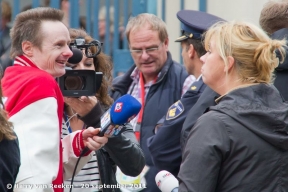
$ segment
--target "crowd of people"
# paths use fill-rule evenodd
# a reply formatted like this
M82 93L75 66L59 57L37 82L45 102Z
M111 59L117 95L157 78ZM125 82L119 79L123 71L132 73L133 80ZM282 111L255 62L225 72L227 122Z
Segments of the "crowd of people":
M168 49L169 37L165 22L154 14L144 13L131 17L125 27L125 32L134 65L121 76L112 78L113 63L110 57L103 53L101 44L91 47L70 47L75 42L82 41L88 45L96 40L83 29L69 28L65 23L65 13L59 9L40 7L26 10L17 15L11 28L7 24L11 18L11 11L3 11L4 6L9 10L9 5L2 2L2 14L0 51L2 71L0 91L1 100L0 119L0 191L14 192L63 192L130 191L155 192L160 191L154 177L162 170L168 171L177 178L179 185L178 192L195 191L199 192L224 191L288 191L288 102L288 94L286 86L287 72L287 15L288 1L270 1L262 8L259 21L261 28L246 21L227 21L215 15L195 10L180 10L176 16L181 23L181 36L174 41L181 44L183 65L175 61ZM120 134L112 137L100 134L103 125L102 116L113 104L117 99L127 94L137 99L142 105L140 112L129 122L122 125ZM68 67L72 70L87 70L95 72L102 72L103 78L95 95L74 97L64 96L56 80L65 74ZM79 49L82 58L75 63L68 59L75 55L74 49ZM8 54L12 64L3 64ZM121 111L121 103L116 110ZM125 187L125 183L133 187Z

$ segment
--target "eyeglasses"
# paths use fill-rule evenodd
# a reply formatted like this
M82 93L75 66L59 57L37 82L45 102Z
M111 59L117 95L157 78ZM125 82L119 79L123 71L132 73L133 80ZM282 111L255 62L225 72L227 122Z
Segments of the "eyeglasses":
M130 49L131 54L135 55L136 56L141 56L145 50L146 54L153 54L158 52L156 51L160 49L159 48L163 43L162 41L157 47L153 47L146 49Z

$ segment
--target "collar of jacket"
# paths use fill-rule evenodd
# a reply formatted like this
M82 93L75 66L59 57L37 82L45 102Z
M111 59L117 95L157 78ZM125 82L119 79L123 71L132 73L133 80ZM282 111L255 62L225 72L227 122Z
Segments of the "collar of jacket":
M116 78L112 86L112 90L114 91L118 91L122 94L126 94L133 80L132 80L130 76L134 69L135 69L136 65L134 64L123 76L119 77ZM173 63L172 57L170 52L168 50L167 55L167 59L159 74L161 75L157 78L156 85L157 83L162 81L169 69Z
M219 113L227 115L231 118L231 122L233 121L237 122L247 129L251 131L256 135L272 145L283 150L288 151L288 116L287 118L288 110L288 103L282 100L278 90L272 85L263 83L256 84L246 87L236 89L230 92L222 98L218 104L209 108L211 111L215 111ZM235 124L229 123L226 119L225 124L226 126L233 125L234 128L238 127ZM226 129L230 131L230 128Z

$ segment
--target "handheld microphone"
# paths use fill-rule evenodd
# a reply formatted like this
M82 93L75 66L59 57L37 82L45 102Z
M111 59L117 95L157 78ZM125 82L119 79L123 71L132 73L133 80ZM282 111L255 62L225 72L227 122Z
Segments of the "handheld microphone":
M125 94L116 100L108 110L102 115L100 119L101 127L101 131L96 135L101 136L113 137L118 135L126 123L130 122L139 112L141 108L141 105L139 101L132 96L128 94ZM85 147L81 153L81 156L88 152L90 148L86 147Z
M156 175L155 180L156 184L161 191L164 192L178 192L179 183L177 179L169 172L164 170L162 170Z
M128 94L126 94L119 98L112 104L111 108L106 111L101 117L101 129L100 136L101 136L105 135L109 137L116 136L119 134L124 125L132 120L139 112L141 108L141 105L139 101L132 96Z
M99 134L97 135L101 136L105 136L103 135L110 137L117 136L125 125L127 123L133 119L139 112L141 108L141 105L139 101L132 96L128 94L126 94L116 100L108 110L102 115L100 120L101 126L101 130ZM76 172L76 169L81 158L81 157L89 151L89 147L85 147L82 151L79 158L76 163L73 173L71 181L71 186L73 186L74 177ZM72 188L71 187L70 192L71 192Z
M76 48L72 47L71 50L73 53L73 54L68 60L69 63L73 64L77 64L82 60L83 56L83 55L82 51Z

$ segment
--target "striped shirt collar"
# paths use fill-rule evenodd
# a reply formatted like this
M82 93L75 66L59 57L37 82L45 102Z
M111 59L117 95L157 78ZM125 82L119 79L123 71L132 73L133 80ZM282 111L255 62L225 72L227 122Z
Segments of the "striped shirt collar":
M26 66L31 67L38 68L31 59L24 55L19 55L21 56L16 56L14 62L14 64L12 65L19 66Z

